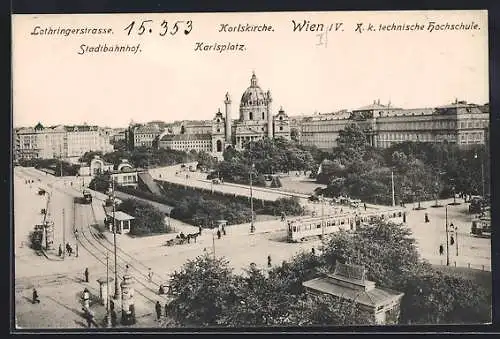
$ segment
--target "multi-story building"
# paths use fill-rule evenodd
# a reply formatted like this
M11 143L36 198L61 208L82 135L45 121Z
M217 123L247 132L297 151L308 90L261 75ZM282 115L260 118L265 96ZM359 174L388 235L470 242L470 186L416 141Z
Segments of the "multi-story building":
M97 126L89 126L85 125L77 126L61 126L44 127L40 122L33 128L19 128L15 134L16 138L15 142L16 146L16 151L18 159L44 158L42 159L81 157L85 152L92 151L101 151L104 153L111 152L113 148L109 141L109 136L101 132Z
M195 150L199 152L204 151L210 153L212 152L212 138L210 134L165 134L159 140L159 147L165 149L169 149L190 152L188 151Z
M65 126L67 143L67 153L66 157L81 157L85 152L92 151L101 151L104 153L113 152L113 147L110 143L110 137L109 132L103 131L97 126L79 125L81 126Z
M469 147L474 144L484 144L487 137L487 131L489 124L489 105L481 106L460 101L456 101L452 104L433 108L424 108L404 109L382 104L378 101L370 105L352 111L348 117L344 115L333 117L316 116L303 119L300 123L300 141L303 145L316 146L321 149L329 150L336 146L336 141L340 130L344 129L348 124L356 123L362 127L366 133L370 144L375 147L387 148L396 143L407 141L432 142L445 142L455 143L464 148Z
M158 125L154 124L149 124L151 125L146 125L138 126L133 129L133 148L140 147L145 147L150 148L154 146L154 142L157 138L162 133L162 129Z

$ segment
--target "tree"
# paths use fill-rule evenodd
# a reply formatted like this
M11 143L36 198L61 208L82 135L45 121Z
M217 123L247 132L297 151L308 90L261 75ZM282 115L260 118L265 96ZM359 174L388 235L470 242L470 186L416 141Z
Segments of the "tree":
M285 324L296 326L342 326L365 325L374 324L373 316L362 310L353 300L345 299L329 295L320 295L316 296L311 296L303 300L300 300L297 304L292 306L290 314L284 320Z
M106 173L102 173L104 174L99 174L93 177L93 178L90 182L88 187L92 190L98 191L103 193L107 191L110 185L110 175Z
M173 273L170 282L172 300L169 304L169 313L181 324L187 326L212 326L217 325L224 311L233 308L234 302L237 295L236 281L226 259L220 258L214 258L207 254L185 262L180 270Z
M131 224L130 233L133 235L145 235L153 233L163 233L167 231L165 224L165 215L157 208L150 204L141 202L135 199L126 199L117 207L120 210L135 217Z
M419 275L407 280L406 293L402 301L402 311L401 315L402 321L406 323L429 324L458 323L462 324L481 323L486 323L491 321L491 296L475 282L469 279L444 273L434 270L430 270L425 274Z
M90 164L90 162L95 158L93 157L98 156L102 157L103 153L100 151L87 151L89 152L85 152L83 156L79 158L79 161L83 163Z
M296 128L291 128L290 132L290 136L293 141L298 142L299 142L300 133L298 129Z
M343 129L339 131L339 136L337 139L337 148L333 150L342 163L349 162L349 158L353 158L355 159L362 158L365 152L368 145L368 142L365 134L359 126L358 124L353 123L348 125Z

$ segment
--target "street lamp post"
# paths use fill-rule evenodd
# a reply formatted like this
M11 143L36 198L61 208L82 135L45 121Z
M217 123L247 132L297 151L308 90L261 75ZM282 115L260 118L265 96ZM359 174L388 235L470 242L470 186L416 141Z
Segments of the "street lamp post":
M117 252L116 231L115 210L115 193L114 182L112 176L110 176L111 182L111 188L112 210L112 215L113 223L112 227L113 235L114 257L114 269L115 291L114 296L116 300L117 299L119 298L119 285L118 281L117 262Z
M253 162L252 164L249 175L250 183L250 201L251 215L251 219L250 232L253 233L255 232L254 217L253 197L252 178L253 174L253 170L255 166Z
M322 237L322 242L324 245L325 241L325 230L324 213L324 196L322 195L320 196L321 206L321 219Z
M447 214L448 206L447 204L445 207L445 223L446 241L446 257L447 255L446 261L446 265L449 266L449 241L448 222L448 212Z
M110 328L111 326L110 306L109 297L109 253L110 252L106 251L106 286L107 290L106 297L106 305L107 323L107 327Z
M485 188L484 171L484 165L482 157L479 157L477 153L475 153L474 156L475 159L480 159L481 167L481 173L482 189L482 193L483 199L485 196Z
M394 174L392 170L391 173L391 182L392 198L392 206L395 207L395 196L394 179Z

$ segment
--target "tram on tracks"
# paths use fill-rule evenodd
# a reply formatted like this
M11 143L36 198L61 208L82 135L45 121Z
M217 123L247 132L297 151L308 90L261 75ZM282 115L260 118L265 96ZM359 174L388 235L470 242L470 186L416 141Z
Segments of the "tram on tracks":
M288 227L287 240L290 242L295 242L302 241L308 238L334 233L340 230L355 231L356 227L361 225L361 223L368 223L373 222L378 219L385 219L397 221L397 219L402 218L405 212L404 209L388 209L384 210L371 211L367 212L353 211L337 214L329 215L322 217L313 217L301 218L289 221L288 222Z
M491 215L489 210L483 212L481 216L472 220L471 233L472 236L478 237L491 238L492 225L491 224Z

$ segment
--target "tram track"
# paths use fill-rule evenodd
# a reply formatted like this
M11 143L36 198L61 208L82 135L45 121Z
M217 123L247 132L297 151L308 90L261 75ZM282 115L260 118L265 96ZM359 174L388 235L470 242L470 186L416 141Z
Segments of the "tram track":
M77 204L73 199L74 229L79 229L77 240L78 244L96 260L106 268L106 262L105 258L106 254L113 255L113 243L105 236L101 232L97 233L93 229L93 225L98 225L94 208L92 204L90 206L90 213L85 213L84 208L82 210L81 219L79 223L76 222L77 209L86 205ZM133 270L138 273L134 280L148 292L146 293L136 290L141 295L147 300L154 303L160 297L166 300L166 295L157 295L160 284L154 281L149 281L147 273L149 267L129 254L121 248L117 246L117 259L123 263L117 263L117 272L123 274L126 270L125 266L128 265L129 271ZM68 188L54 186L54 181L47 183L44 179L42 182L40 173L22 168L21 173L35 179L44 186L70 196L74 199L76 197L75 193L76 187ZM162 278L162 276L153 271L154 276ZM90 216L86 221L84 215ZM103 240L110 245L103 244ZM146 272L140 268L146 268Z
M77 240L81 246L99 262L105 267L106 267L105 255L111 256L113 255L113 251L102 244L92 230L92 223L86 222L84 219L84 213L80 214L82 218L80 225L78 240ZM137 283L146 289L150 293L145 293L141 290L135 289L135 291L149 301L155 303L158 298L158 295L138 277L134 277ZM129 270L134 267L122 258L118 258L124 263L120 264L117 259L116 270L118 274L124 274L126 271L126 265L129 265ZM76 206L84 206L74 203L74 211L76 214Z

